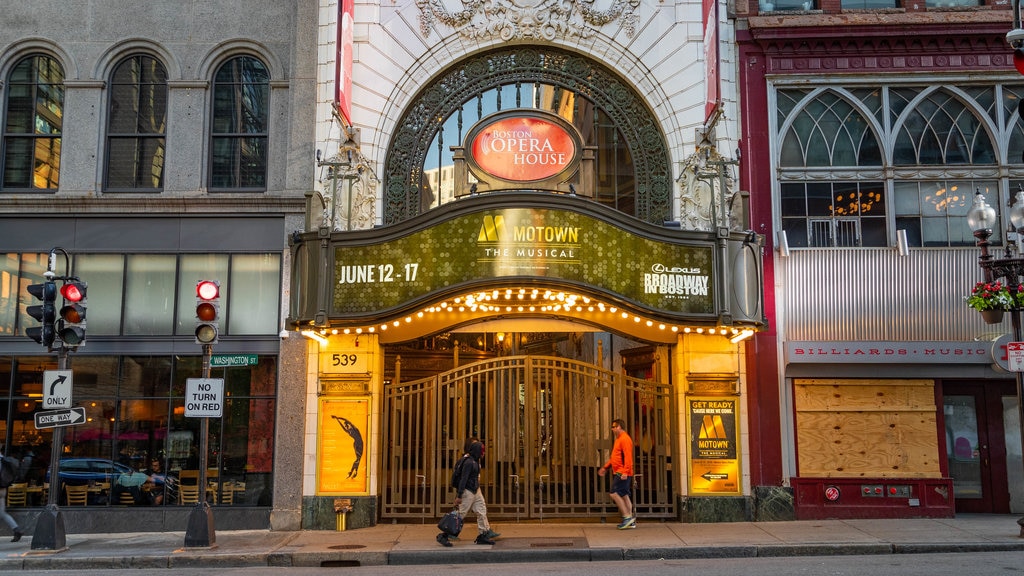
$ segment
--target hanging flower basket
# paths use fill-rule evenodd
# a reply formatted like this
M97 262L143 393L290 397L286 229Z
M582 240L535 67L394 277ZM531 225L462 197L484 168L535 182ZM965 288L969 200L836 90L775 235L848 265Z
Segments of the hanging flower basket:
M1021 286L1015 286L1013 292L1005 285L998 281L993 282L978 282L973 288L970 295L964 299L967 305L982 313L991 312L992 320L986 317L986 322L991 324L1002 322L1003 311L1016 307L1017 303L1015 296L1020 293ZM998 311L998 320L994 319Z
M1000 324L1003 320L1003 318L1005 311L1000 309L991 309L987 310L982 310L981 314L984 320L988 324Z

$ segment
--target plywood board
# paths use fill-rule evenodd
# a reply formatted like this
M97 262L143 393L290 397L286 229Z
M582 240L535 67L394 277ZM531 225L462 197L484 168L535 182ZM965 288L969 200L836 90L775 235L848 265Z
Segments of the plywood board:
M795 388L796 425L799 471L800 476L886 478L940 478L937 423L933 388L915 383L904 387L902 380L882 381L861 379L858 386L848 381L834 385L828 380L816 380L811 384L802 379Z

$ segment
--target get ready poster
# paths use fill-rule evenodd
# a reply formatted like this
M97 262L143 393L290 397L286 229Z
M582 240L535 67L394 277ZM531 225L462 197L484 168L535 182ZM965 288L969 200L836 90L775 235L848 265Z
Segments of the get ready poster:
M689 493L694 494L740 494L738 430L738 398L708 397L689 397L687 401L690 443L689 456Z

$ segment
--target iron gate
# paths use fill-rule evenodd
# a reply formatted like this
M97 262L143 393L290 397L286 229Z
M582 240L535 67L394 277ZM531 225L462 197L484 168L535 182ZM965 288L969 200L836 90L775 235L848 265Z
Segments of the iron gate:
M630 377L575 360L540 356L512 356L472 363L427 379L385 386L382 504L382 518L436 518L450 506L455 494L447 485L455 461L461 456L466 438L479 436L486 446L481 479L490 517L508 520L600 516L618 513L607 493L610 476L598 477L597 471L608 458L613 441L610 425L613 418L624 418L635 445L634 505L637 514L648 517L676 517L671 460L674 434L669 385Z

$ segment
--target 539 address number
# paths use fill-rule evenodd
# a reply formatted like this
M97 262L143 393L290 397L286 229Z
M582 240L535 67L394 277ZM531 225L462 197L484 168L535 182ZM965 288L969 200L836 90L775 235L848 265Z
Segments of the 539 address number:
M321 355L321 360L320 373L343 374L368 373L368 354L349 351L342 352L328 352Z

